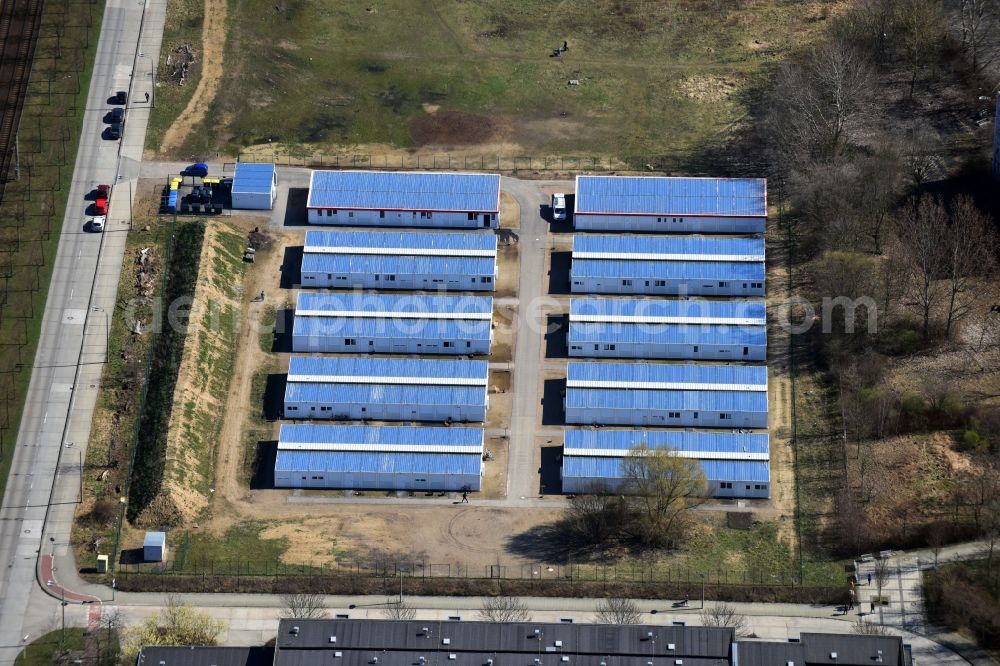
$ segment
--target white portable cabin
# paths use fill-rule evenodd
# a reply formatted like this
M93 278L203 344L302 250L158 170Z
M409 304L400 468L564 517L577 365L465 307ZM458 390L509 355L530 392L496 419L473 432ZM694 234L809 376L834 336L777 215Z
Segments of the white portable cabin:
M305 357L293 356L290 360L284 398L284 417L289 419L466 422L485 421L488 406L488 362L475 360L348 357Z
M310 224L353 226L494 229L499 228L500 206L500 176L496 174L362 171L312 171L307 202L307 219Z
M147 562L161 562L166 559L166 553L167 549L166 542L166 533L158 531L150 531L145 533L143 547L143 559Z
M591 358L757 361L766 361L766 329L765 306L763 301L656 300L634 299L575 298L571 300L567 344L569 356Z
M581 231L620 231L692 234L703 233L764 233L767 213L766 179L750 179L626 176L578 176L576 180L576 198L573 227Z
M576 235L573 242L570 276L571 292L628 295L744 297L762 297L765 293L764 238L746 237L669 236L595 235Z
M272 210L277 190L276 169L274 164L238 162L236 166L232 182L231 196L233 209L256 210Z
M402 490L447 492L480 491L483 468L484 431L480 428L283 424L280 429L274 476L276 487L397 491Z
M493 232L331 231L307 231L301 270L302 287L353 289L463 291L491 291L495 289L497 274L497 237Z
M624 462L630 455L642 455L644 449L651 451L664 450L678 457L698 460L706 476L708 496L723 498L748 498L765 499L770 497L769 438L766 433L733 433L650 430L570 430L565 431L561 474L563 494L630 493Z
M457 355L489 355L492 339L492 298L481 296L444 296L301 292L298 296L293 326L292 349L296 352L424 354Z
M688 428L764 429L768 427L767 369L763 366L577 362L570 361L567 367L567 382L564 402L566 423L582 425L619 425Z

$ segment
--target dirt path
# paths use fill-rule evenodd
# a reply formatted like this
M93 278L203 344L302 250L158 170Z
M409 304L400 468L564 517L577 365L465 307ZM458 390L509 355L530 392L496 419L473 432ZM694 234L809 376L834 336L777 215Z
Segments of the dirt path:
M205 0L204 17L202 36L201 75L196 90L183 111L164 134L160 149L160 154L168 154L178 149L185 141L192 130L205 116L217 93L223 70L223 57L226 39L226 27L227 5L226 0Z

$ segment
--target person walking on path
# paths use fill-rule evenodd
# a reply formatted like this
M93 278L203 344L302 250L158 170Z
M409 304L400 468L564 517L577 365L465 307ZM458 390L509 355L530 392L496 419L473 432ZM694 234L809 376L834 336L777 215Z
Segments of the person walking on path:
M870 587L872 580L872 572L868 572L867 575L867 583Z
M464 492L463 490L461 503L468 503L468 494L465 490Z
M870 606L870 610L871 614L874 614L875 612L875 602L873 601L871 601Z

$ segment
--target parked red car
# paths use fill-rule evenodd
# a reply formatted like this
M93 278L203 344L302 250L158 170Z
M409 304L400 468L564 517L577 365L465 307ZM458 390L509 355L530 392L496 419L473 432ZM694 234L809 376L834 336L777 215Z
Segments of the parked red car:
M110 185L104 184L100 184L96 186L96 191L99 197L109 198L111 189Z
M106 215L108 212L108 199L104 197L99 196L96 200L94 206L94 210L96 215Z

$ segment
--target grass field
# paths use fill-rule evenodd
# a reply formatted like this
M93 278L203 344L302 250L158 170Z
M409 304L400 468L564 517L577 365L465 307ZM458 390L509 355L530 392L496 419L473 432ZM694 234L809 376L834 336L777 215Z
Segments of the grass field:
M31 78L18 133L21 179L7 184L0 215L0 279L0 336L5 341L0 347L0 494L4 494L41 326L41 322L69 191L99 30L105 5L95 2L72 3L66 0L45 3Z
M74 663L74 658L81 656L85 646L86 630L81 628L69 627L64 632L60 629L54 630L37 638L27 645L15 660L15 666L49 666L62 663Z
M755 74L820 27L836 2L669 0L659 3L616 0L511 1L500 6L486 0L380 0L367 3L309 3L302 0L231 0L224 76L207 119L178 152L198 155L262 144L418 148L424 146L477 147L490 154L602 154L682 157L690 150L727 136L745 113L740 91ZM570 49L558 59L549 56L565 39Z

